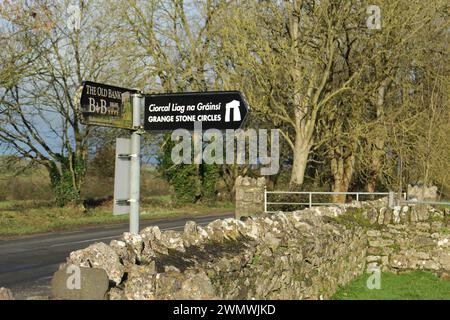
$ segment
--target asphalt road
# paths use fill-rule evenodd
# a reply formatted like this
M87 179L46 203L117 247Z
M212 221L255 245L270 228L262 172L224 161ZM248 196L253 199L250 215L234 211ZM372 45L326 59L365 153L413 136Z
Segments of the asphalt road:
M50 282L53 274L61 263L65 262L70 252L86 247L90 244L97 242L103 242L108 243L113 239L119 238L123 232L128 231L128 223L112 225L89 227L74 231L57 232L12 240L0 240L0 287L8 287L13 291L17 298L30 298L30 296L50 295ZM156 225L162 230L183 230L186 221L192 220L201 225L205 225L212 221L232 216L232 214L212 214L207 216L179 218L161 220L141 221L141 228Z

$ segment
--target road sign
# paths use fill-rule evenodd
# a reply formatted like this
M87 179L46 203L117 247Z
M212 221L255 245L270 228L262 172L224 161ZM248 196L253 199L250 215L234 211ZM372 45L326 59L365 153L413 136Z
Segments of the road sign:
M81 122L85 124L91 124L129 129L133 129L132 118L131 95L138 92L136 90L117 87L104 84L96 83L89 81L84 81L78 92L81 115Z
M212 129L217 129L221 130L230 129L237 129L241 128L245 121L248 113L248 106L242 94L238 91L225 91L221 92L184 93L156 94L146 95L145 99L144 122L144 129L147 131L168 131L178 129L194 130L194 122L201 122L203 130Z

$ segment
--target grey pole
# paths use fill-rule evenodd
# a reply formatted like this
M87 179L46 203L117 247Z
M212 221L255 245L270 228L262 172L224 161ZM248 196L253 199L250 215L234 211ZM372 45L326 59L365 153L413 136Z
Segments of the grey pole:
M140 193L140 142L141 134L140 130L141 124L141 107L142 95L139 93L133 95L133 124L134 130L131 136L131 152L130 175L130 233L137 234L139 233L139 223Z

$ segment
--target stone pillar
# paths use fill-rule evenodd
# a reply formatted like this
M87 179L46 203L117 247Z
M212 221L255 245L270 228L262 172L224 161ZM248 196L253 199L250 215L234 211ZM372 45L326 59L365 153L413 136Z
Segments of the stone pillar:
M238 219L245 216L252 216L264 213L264 190L266 183L265 178L263 177L255 179L256 178L245 177L239 176L235 182L236 197L235 210L235 218Z

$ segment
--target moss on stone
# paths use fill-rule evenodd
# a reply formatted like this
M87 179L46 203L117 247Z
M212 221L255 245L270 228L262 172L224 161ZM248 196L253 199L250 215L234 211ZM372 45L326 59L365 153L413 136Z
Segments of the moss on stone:
M257 266L260 262L261 256L257 255L255 255L252 260L251 265L253 266Z
M352 208L352 207L347 209L347 211L343 214L337 217L333 218L334 221L350 229L356 226L360 226L366 229L370 227L372 227L369 221L369 220L365 214L365 210L361 208Z

